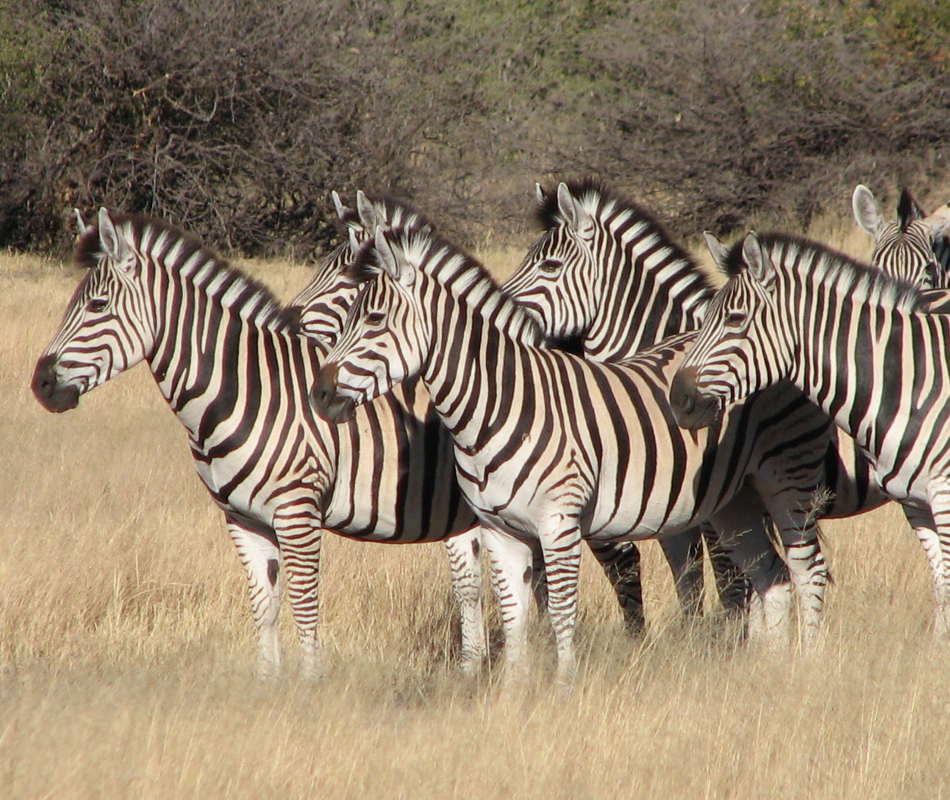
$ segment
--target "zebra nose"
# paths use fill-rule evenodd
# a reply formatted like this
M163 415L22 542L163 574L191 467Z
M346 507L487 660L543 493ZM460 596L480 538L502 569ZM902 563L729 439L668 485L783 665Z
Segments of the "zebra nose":
M354 409L353 401L339 395L337 391L338 368L336 364L325 364L319 371L316 384L311 391L310 397L311 403L319 415L325 420L332 422L344 421L351 417Z
M706 426L714 419L718 411L718 404L714 398L707 398L702 395L697 386L697 379L698 371L696 367L688 367L677 370L670 385L669 398L674 418L679 425L686 428L693 429Z
M73 386L64 386L59 383L55 370L56 358L50 354L39 359L35 368L31 384L31 388L35 396L42 406L49 411L58 413L75 408L78 404L79 390Z

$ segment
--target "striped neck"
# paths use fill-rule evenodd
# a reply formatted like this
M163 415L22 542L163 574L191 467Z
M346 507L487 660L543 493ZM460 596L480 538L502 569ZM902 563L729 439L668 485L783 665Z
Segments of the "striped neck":
M714 290L709 280L684 250L674 243L649 215L632 205L614 208L615 203L599 207L598 217L601 221L598 231L604 243L597 249L608 257L599 260L594 278L593 320L585 339L585 351L589 357L604 361L627 357L657 344L670 336L696 329Z

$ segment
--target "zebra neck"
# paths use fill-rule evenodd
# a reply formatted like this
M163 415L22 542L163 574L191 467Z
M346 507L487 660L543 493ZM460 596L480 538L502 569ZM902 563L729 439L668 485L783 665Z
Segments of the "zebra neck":
M220 434L221 423L236 415L240 418L250 406L261 406L262 394L270 395L269 386L282 383L287 402L308 413L307 390L314 383L324 353L318 345L288 329L276 328L245 316L240 309L224 306L213 298L199 297L188 311L183 303L180 321L167 324L148 363L159 389L173 411L190 433L193 442L205 444Z
M910 315L890 308L864 303L848 304L830 294L821 299L825 314L810 315L816 309L798 305L800 316L790 313L788 317L811 322L807 324L796 323L801 329L793 334L801 344L798 353L792 353L792 381L843 430L852 436L863 449L870 453L880 452L883 435L890 412L887 407L901 396L902 368L907 354L913 346L912 337L913 320Z
M442 421L460 447L474 447L486 434L486 421L504 416L510 406L510 392L522 392L524 371L518 364L540 346L540 332L531 319L509 299L499 294L502 303L483 304L478 310L454 298L446 305L433 303L432 308L440 308L440 314L429 321L430 343L422 373L422 380Z
M652 226L641 221L609 233L615 256L602 259L590 302L592 322L585 336L585 353L590 358L602 361L620 359L654 346L668 337L696 329L703 313L714 292L706 277L677 246L670 242Z

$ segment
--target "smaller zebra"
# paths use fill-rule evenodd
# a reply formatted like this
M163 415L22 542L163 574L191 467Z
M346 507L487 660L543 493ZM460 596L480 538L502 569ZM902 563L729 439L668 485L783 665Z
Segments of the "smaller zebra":
M724 408L782 380L790 380L854 438L870 460L874 481L886 495L900 503L921 541L932 570L936 607L934 630L940 638L950 634L950 315L929 313L918 289L806 239L776 234L750 235L725 258L729 279L710 304L700 332L674 378L669 397L679 424L695 430L714 421Z
M857 185L852 196L852 207L856 223L873 237L875 243L870 262L898 280L906 281L924 289L950 289L950 242L946 236L950 227L950 202L928 216L905 187L902 191L898 205L898 220L889 222L885 220L879 204L870 190L863 185Z

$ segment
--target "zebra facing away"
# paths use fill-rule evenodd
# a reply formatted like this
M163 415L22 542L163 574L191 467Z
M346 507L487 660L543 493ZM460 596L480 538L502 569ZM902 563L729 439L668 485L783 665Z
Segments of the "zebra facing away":
M898 205L898 220L890 222L885 220L879 204L870 190L862 185L857 185L852 196L852 206L855 219L859 226L873 237L875 245L870 262L890 275L913 284L923 289L950 289L950 240L946 237L950 226L950 203L943 206L930 215L926 214L906 188L902 190Z
M676 337L621 366L595 363L544 346L540 330L524 309L502 293L479 264L430 232L377 231L352 267L351 275L365 282L349 314L345 328L322 368L312 396L319 411L330 419L347 419L354 409L400 382L420 374L440 417L454 438L456 468L463 493L483 522L506 635L506 661L511 675L525 669L524 622L526 599L521 574L532 562L531 549L541 549L547 574L550 616L557 641L559 681L570 682L575 671L573 638L581 539L614 540L651 538L695 526L700 520L712 519L721 530L758 532L737 537L733 554L747 570L755 590L761 594L770 630L777 633L787 616L789 589L781 563L767 557L771 551L762 527L762 509L745 483L758 459L745 411L731 416L715 434L686 435L677 428L664 398L687 339ZM811 525L805 512L800 513L802 529Z
M318 594L322 533L330 531L361 540L397 543L439 540L470 527L476 519L462 499L452 470L451 441L430 411L426 395L411 385L366 407L347 426L328 425L313 413L307 396L321 362L323 348L300 333L268 291L222 261L191 236L155 219L107 213L104 208L78 241L75 260L89 269L70 301L61 324L36 367L31 387L44 408L59 412L74 408L83 394L141 361L146 361L164 398L186 429L197 472L221 510L247 575L252 611L258 634L258 671L264 676L276 674L281 661L277 626L281 561L304 659L304 675L319 675ZM472 672L485 655L478 536L465 534L447 541L454 590L462 610L462 668Z
M311 281L290 303L298 315L300 328L307 333L332 345L343 328L347 313L358 291L358 283L348 275L346 267L355 257L360 245L370 237L377 227L414 231L424 229L435 230L431 223L404 203L388 198L370 198L358 190L355 210L345 205L335 191L332 196L337 215L347 229L349 241L339 247L320 265ZM588 541L589 545L616 593L623 615L626 629L633 634L641 633L645 627L639 565L641 556L635 542ZM702 543L690 530L663 538L660 542L672 572L682 609L687 616L702 612ZM712 550L717 542L710 533L711 552L716 552L713 567L724 606L732 612L745 602L747 588L740 574L724 552ZM543 564L535 562L533 569L535 576L543 576Z
M671 400L679 423L695 429L713 421L722 408L780 380L789 379L852 436L869 457L875 482L889 497L899 502L920 537L932 571L936 602L935 633L944 638L950 631L950 357L950 316L925 312L919 290L817 244L785 235L750 235L728 255L729 281L713 299L694 345L675 378Z

